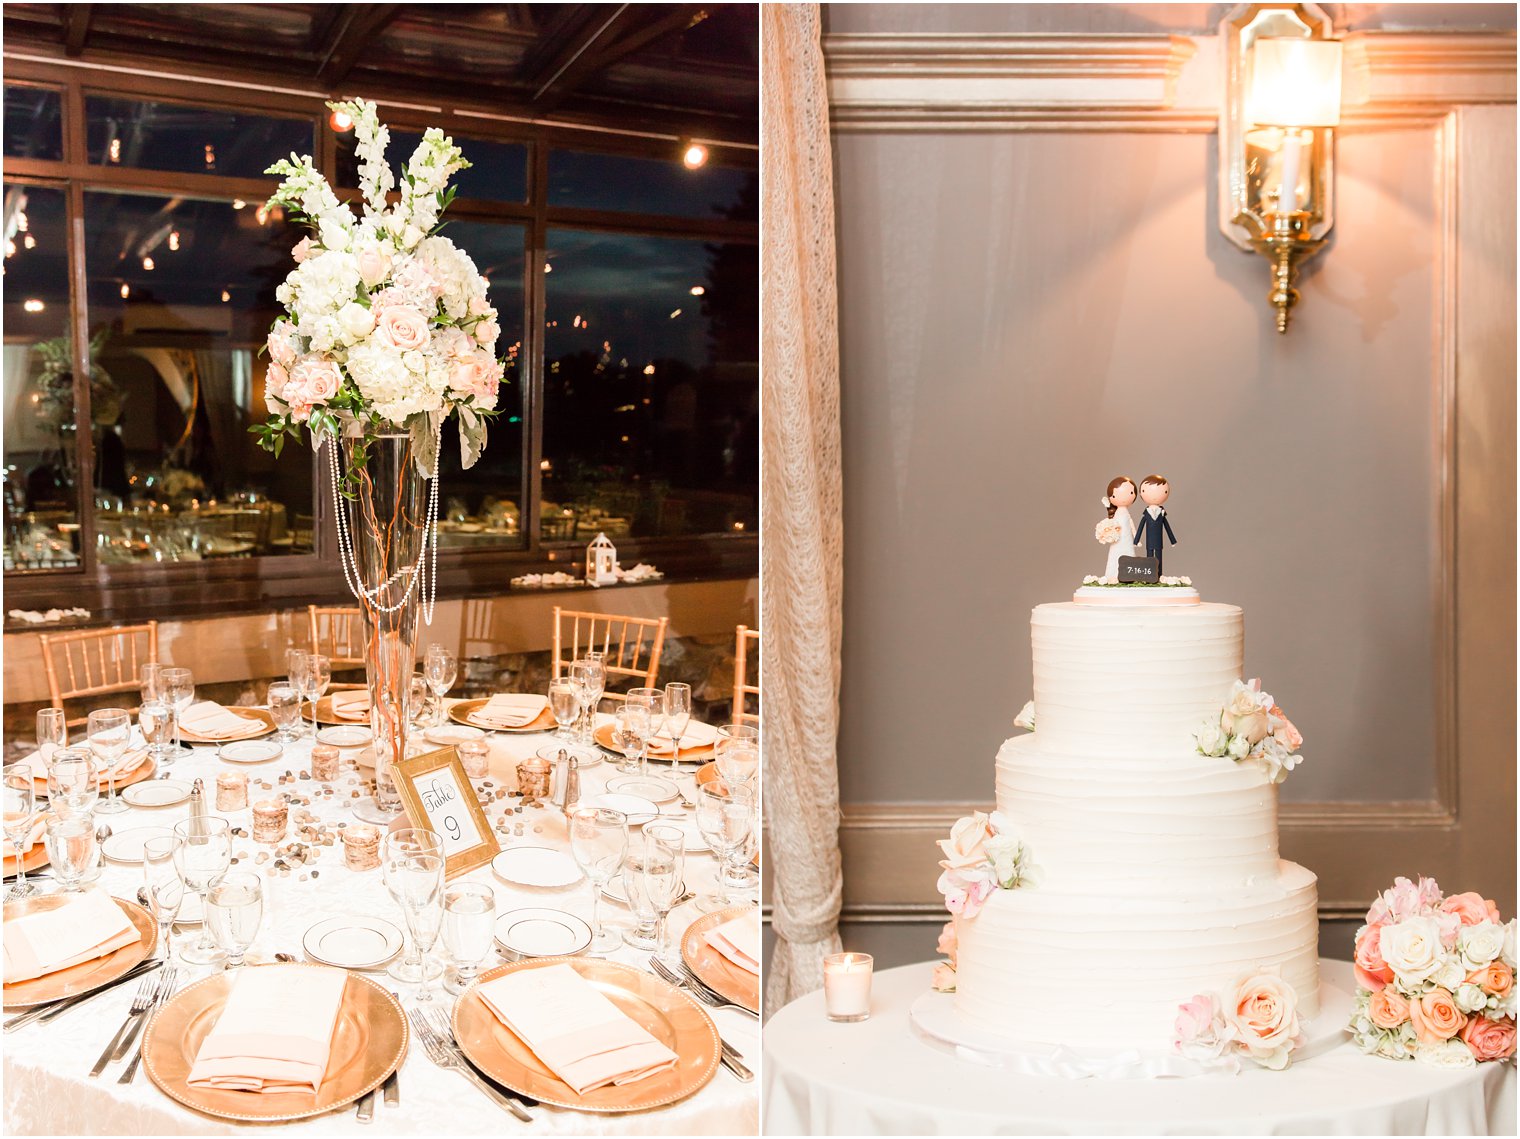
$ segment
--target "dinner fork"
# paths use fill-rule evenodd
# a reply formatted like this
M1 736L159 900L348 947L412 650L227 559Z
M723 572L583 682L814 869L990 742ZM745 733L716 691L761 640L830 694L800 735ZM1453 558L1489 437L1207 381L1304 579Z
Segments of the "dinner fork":
M740 1082L751 1082L754 1078L753 1072L743 1064L743 1056L720 1036L721 1061ZM656 958L651 956L650 962L656 973L673 985L684 988L710 1007L724 1007L720 1005L714 1005Z
M163 970L158 990L151 1011L141 1022L144 1028L142 1038L132 1059L118 1079L118 1084L130 1084L134 1079L142 1059L146 1038L146 1025L168 1002L176 987L178 968L171 965Z
M94 1066L89 1073L90 1078L97 1077L112 1060L119 1046L125 1047L126 1034L148 1008L156 991L158 976L148 975L142 979L127 1016L115 1034L100 1055Z
M452 1043L445 1043L444 1038L419 1009L412 1009L409 1015L427 1054L435 1065L456 1071L465 1076L483 1092L523 1122L532 1122L533 1118L520 1101L501 1093L482 1078L455 1049Z
M655 972L671 984L684 988L703 1003L713 1008L733 1008L759 1020L759 1014L738 1003L728 1000L715 992L682 965L682 975L677 974L656 957L650 957L650 963Z

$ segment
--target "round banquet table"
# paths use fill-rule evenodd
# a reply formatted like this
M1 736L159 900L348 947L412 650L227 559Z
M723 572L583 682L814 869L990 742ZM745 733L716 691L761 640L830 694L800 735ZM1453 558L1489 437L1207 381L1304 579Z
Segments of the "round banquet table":
M1249 1066L1238 1076L1133 1081L1069 1080L1025 1076L960 1060L914 1036L908 1009L930 986L933 963L884 970L874 977L871 1019L854 1024L827 1021L821 992L810 993L783 1008L766 1022L763 1047L764 1133L779 1135L870 1134L1515 1134L1515 1065L1493 1063L1453 1072L1366 1056L1347 1040L1280 1073ZM1345 988L1351 985L1350 963L1321 961L1326 979Z
M130 1086L116 1083L125 1062L112 1063L98 1079L86 1078L95 1059L127 1014L137 983L131 981L45 1024L29 1024L4 1039L4 1124L8 1134L250 1134L267 1127L209 1117L190 1110L163 1094L141 1069ZM434 1066L414 1039L400 1071L400 1104L392 1108L377 1096L372 1123L358 1124L353 1106L281 1126L311 1134L451 1134L527 1133L580 1135L755 1134L758 1126L758 1081L743 1085L721 1065L701 1091L668 1107L625 1114L596 1114L537 1105L532 1126L521 1124L468 1083L463 1075ZM302 960L301 935L320 919L337 915L372 915L403 927L401 916L376 870L356 873L345 869L340 840L306 868L320 871L319 878L302 881L300 868L281 878L265 875L265 912L248 960L272 961L275 952L291 952ZM361 786L352 751L344 751L335 795L328 800L311 795L321 784L309 779L281 785L277 776L310 770L311 728L308 719L304 738L287 745L281 758L260 764L233 764L218 760L215 745L202 745L170 767L170 778L205 781L208 807L245 829L251 829L251 811L219 812L214 810L215 776L236 769L250 777L250 802L285 790L313 798L308 808L324 822L354 821L351 792ZM523 906L551 906L591 920L590 882L555 890L509 885L485 866L457 878L486 882L494 887L498 914ZM503 845L547 845L568 851L563 815L524 810L524 837L497 836ZM499 788L501 772L552 740L547 732L491 736L491 776ZM727 1009L710 1011L721 1035L757 1069L759 1031L756 1019ZM186 816L188 804L99 816L118 833L137 826L169 826ZM117 897L135 898L141 868L104 861L99 885ZM694 852L686 858L687 889L710 893L716 880L714 855ZM581 797L598 793L617 772L612 759L582 770ZM235 837L238 868L267 870L273 859L255 867L252 856L269 848ZM700 913L690 903L671 912L670 936L677 940ZM603 898L600 909L604 922L627 927L629 910ZM607 959L647 969L647 954L622 945ZM378 972L367 974L398 994L409 1009L413 987ZM216 970L180 963L179 989ZM434 981L434 1005L447 1009L452 998ZM512 798L487 807L493 825ZM177 928L176 947L200 928ZM691 810L683 808L684 828L694 833ZM500 963L493 953L482 967ZM442 961L441 941L432 954Z

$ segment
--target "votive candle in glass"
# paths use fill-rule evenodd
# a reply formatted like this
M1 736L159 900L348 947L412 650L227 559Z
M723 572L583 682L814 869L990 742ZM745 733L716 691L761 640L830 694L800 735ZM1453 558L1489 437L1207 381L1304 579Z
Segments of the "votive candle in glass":
M489 774L489 747L483 740L473 740L457 744L457 751L466 776L472 779L485 779Z
M324 744L313 745L311 756L312 774L315 779L325 782L332 782L337 778L339 767L339 750L336 746Z
M248 776L240 772L225 772L217 775L215 803L217 811L235 811L246 809L248 805Z
M253 816L252 837L255 842L269 844L277 843L286 837L288 818L288 804L282 799L267 799L253 803L252 808Z
M870 994L874 959L869 954L845 952L824 957L824 993L828 1018L833 1021L846 1022L864 1021L870 1014Z
M550 788L551 766L546 760L535 758L523 761L517 764L517 775L518 789L527 804L536 804L537 800L548 796Z
M345 863L349 870L364 871L376 868L380 860L379 850L380 832L376 827L366 824L355 824L344 828L341 833L343 842Z

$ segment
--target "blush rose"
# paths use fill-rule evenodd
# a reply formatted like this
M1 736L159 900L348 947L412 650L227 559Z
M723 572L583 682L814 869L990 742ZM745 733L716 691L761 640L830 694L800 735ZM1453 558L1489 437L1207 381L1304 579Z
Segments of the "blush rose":
M1516 1053L1516 1023L1511 1017L1494 1020L1479 1016L1473 1016L1462 1029L1459 1038L1468 1046L1477 1062L1507 1060Z

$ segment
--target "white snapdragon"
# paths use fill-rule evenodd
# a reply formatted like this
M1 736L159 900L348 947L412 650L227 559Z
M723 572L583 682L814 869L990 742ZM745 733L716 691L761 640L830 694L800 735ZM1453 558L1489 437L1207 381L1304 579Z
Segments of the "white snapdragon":
M364 199L366 216L371 217L383 213L387 194L395 188L395 177L384 156L390 139L388 128L379 122L376 105L361 99L344 102L331 102L327 104L330 109L348 115L354 124L355 140L355 152L358 162L359 185Z

